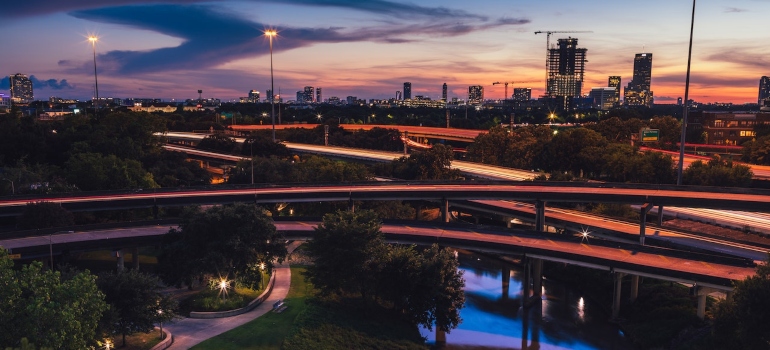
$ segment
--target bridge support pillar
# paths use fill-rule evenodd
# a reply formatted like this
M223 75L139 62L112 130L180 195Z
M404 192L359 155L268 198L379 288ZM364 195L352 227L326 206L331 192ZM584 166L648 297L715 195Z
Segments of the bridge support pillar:
M538 232L544 232L545 220L545 202L539 200L535 202L535 212L536 216L535 225L536 226L535 231Z
M525 256L522 259L523 270L522 289L522 305L525 309L529 307L530 303L529 302L530 296L531 280L530 263L530 259Z
M349 200L348 206L350 211L354 213L355 211L355 204L351 197Z
M448 223L450 222L449 209L449 203L447 199L443 197L441 206L442 205L441 209L443 221L444 223Z
M637 299L638 295L638 291L640 278L638 275L631 275L631 283L629 297L629 302L633 302Z
M697 308L696 315L701 319L705 319L705 313L707 298L709 294L715 292L716 290L709 288L705 288L696 285L692 287L695 288L695 294L697 297Z
M653 206L652 203L645 203L645 204L641 206L640 213L640 229L639 242L641 245L645 245L646 223L647 213L650 211Z
M542 277L543 259L532 259L531 262L532 267L533 295L537 297L542 297Z
M114 251L114 252L117 259L117 271L119 272L123 271L125 267L124 264L124 255L122 249L118 249Z
M132 268L136 270L140 269L139 268L139 260L138 247L133 247L132 250Z
M512 226L512 218L508 217L505 217L506 223L506 227L510 229Z
M662 226L663 220L663 207L664 206L660 205L658 207L658 226Z
M507 300L509 295L510 275L510 271L511 272L510 268L504 267L502 269L502 298L503 300Z
M621 300L621 289L622 279L625 275L623 273L615 272L613 273L614 283L614 287L612 309L612 313L611 318L616 320L619 316Z
M437 327L436 330L436 339L435 344L436 348L440 349L446 347L446 332L443 330Z

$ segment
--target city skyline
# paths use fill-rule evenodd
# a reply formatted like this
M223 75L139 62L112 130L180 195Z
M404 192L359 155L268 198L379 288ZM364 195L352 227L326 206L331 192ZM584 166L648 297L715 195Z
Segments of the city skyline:
M655 55L651 85L657 103L675 103L683 94L691 2L673 3L653 0L642 3L622 3L594 0L577 3L563 1L483 2L471 10L461 1L424 1L417 5L397 1L289 0L278 3L266 1L213 1L175 0L161 4L154 0L121 0L118 5L104 6L88 0L46 1L7 4L0 16L5 34L0 42L14 50L4 50L0 58L3 91L8 89L8 76L18 73L35 76L35 99L46 100L50 96L89 99L94 95L91 47L86 37L91 33L100 37L96 47L99 70L99 93L101 97L184 99L197 97L196 89L203 89L206 96L235 101L252 90L269 90L269 58L264 29L275 28L279 32L274 44L275 85L286 93L300 90L305 86L324 86L324 97L393 98L404 82L412 82L412 94L441 100L443 83L448 84L448 97L466 98L469 86L482 85L486 99L503 99L504 86L491 84L496 81L542 81L545 73L545 35L534 35L535 30L593 31L589 33L551 35L551 44L570 35L580 40L580 46L588 49L583 95L595 87L606 87L608 76L620 76L623 81L631 81L635 53L648 52ZM770 10L769 1L740 0L699 3L696 11L691 90L691 98L701 102L753 103L757 97L757 81L770 73L769 48L763 47L763 14ZM542 95L545 83L514 84L510 88L531 88L533 97Z

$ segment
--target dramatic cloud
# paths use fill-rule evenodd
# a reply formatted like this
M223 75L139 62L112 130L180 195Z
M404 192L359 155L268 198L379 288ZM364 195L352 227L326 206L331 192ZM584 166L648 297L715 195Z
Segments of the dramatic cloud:
M34 88L43 88L41 89L49 88L53 90L73 89L76 87L68 83L66 79L59 80L55 79L40 80L33 75L29 76Z
M220 12L208 6L192 5L163 5L115 7L71 12L74 17L152 31L182 39L183 43L179 46L145 51L113 51L99 55L100 69L126 74L209 68L239 59L267 54L270 50L262 31L266 25L244 19L234 14ZM428 33L432 36L455 36L489 28L529 23L526 19L505 19L493 21L477 20L458 24L456 20L437 20L364 28L281 28L278 39L280 44L274 47L275 52L323 43L333 43L363 41L394 43L414 41L416 37L414 33ZM87 63L75 63L68 61L59 61L60 66L68 67L74 71L86 72ZM347 4L354 4L346 1L321 1L320 4ZM374 1L375 4L391 3Z
M54 90L73 89L76 87L68 83L66 79L59 80L55 79L40 80L36 76L32 75L28 78L33 82L33 89L45 89L49 88ZM10 90L10 78L7 76L0 79L0 90Z
M758 69L763 70L770 66L770 60L766 54L761 52L752 52L744 48L735 47L721 48L720 51L707 56L706 60L718 62L726 62L735 64L752 69Z
M457 10L440 7L426 7L413 4L382 0L271 0L246 0L253 2L273 3L295 5L343 8L402 18L431 17L438 18L471 19L485 21L489 19L485 16L472 14L462 10ZM102 0L30 0L26 1L12 1L4 6L4 11L0 13L0 17L15 18L38 15L72 11L105 8L106 3ZM131 5L168 4L192 4L206 2L217 2L222 0L109 0L109 7Z

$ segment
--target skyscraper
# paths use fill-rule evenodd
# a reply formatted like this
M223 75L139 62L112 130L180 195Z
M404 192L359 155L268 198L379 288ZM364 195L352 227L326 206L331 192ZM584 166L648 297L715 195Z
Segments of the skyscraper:
M310 86L306 86L305 88L304 86L304 91L303 102L307 103L311 103L314 102L314 87Z
M403 85L403 99L405 100L410 99L412 98L411 91L411 87L412 87L410 82L405 82Z
M396 100L402 100L402 95L401 91L396 91Z
M483 93L483 86L479 85L475 85L473 86L469 86L468 93L468 103L471 104L477 105L482 103L484 98Z
M9 76L10 84L10 89L11 101L14 103L28 103L34 100L33 90L33 85L31 81L27 76L23 74L18 73L13 75Z
M442 101L445 102L447 101L447 93L448 87L446 83L444 83L442 87Z
M652 53L639 53L635 55L632 81L629 83L624 92L624 104L631 106L643 106L652 107L653 101L653 93L651 90Z
M762 106L764 101L770 98L770 77L766 76L762 76L759 83L759 88L758 103L761 107Z
M255 90L250 90L250 93L249 91L247 102L252 103L258 103L260 99L260 92Z
M514 101L519 102L526 102L530 100L531 98L531 88L514 88L512 97Z
M319 103L323 102L322 95L322 89L321 87L317 87L316 90L316 97L315 102Z
M563 108L567 105L572 98L581 96L582 87L584 76L587 49L577 47L578 43L578 38L558 39L556 48L549 49L547 72L548 78L546 96L554 98L558 98L563 101Z
M620 97L621 77L619 76L609 76L608 81L608 87L612 87L615 88L614 99L614 107L618 106L620 103Z

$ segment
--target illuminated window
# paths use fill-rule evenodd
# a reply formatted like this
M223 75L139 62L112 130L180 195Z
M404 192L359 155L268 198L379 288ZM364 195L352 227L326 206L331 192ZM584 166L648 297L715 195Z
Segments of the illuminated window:
M749 130L744 130L740 131L740 136L743 137L755 137L756 135L755 131Z

